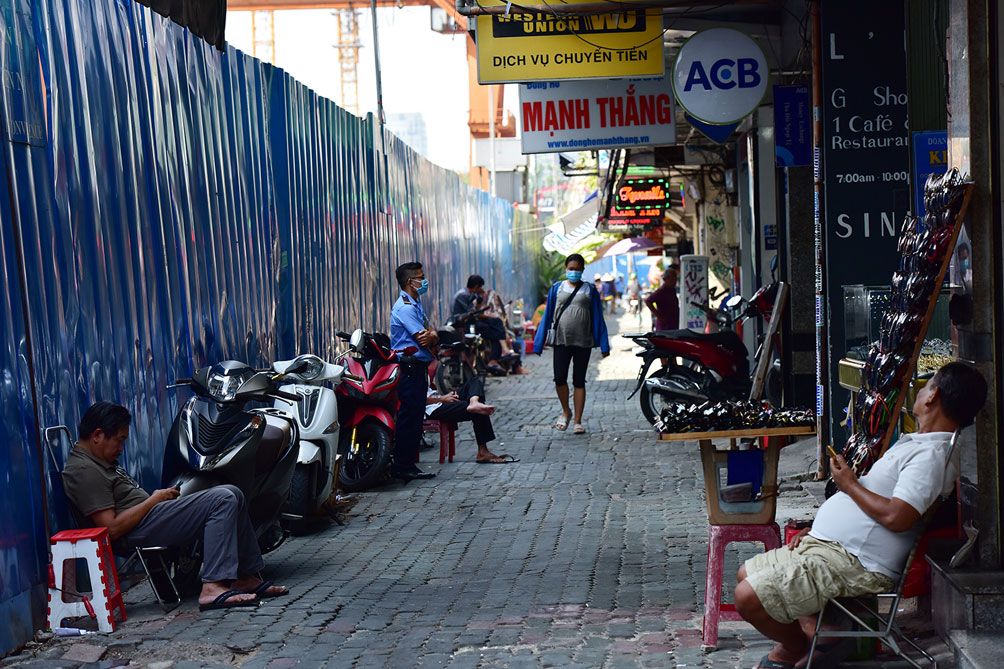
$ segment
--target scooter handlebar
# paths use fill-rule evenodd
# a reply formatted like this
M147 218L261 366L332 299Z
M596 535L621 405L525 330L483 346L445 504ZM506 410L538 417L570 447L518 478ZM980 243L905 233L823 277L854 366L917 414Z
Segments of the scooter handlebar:
M192 378L178 378L174 384L170 384L165 387L169 389L185 386L192 384L193 380Z
M348 380L353 381L358 383L362 383L364 379L360 376L348 373L344 373L342 376L342 380Z

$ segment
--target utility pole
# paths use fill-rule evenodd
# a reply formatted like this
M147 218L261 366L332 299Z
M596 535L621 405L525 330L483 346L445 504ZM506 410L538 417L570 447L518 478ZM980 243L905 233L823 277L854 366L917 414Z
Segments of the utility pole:
M490 95L490 106L489 110L490 118L490 136L489 140L490 158L490 193L494 198L496 195L496 135L495 92L495 85L489 85Z

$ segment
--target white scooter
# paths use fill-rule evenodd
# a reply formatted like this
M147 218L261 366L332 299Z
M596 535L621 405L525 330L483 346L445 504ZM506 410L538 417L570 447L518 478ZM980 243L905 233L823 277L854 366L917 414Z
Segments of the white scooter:
M281 391L302 397L302 401L294 402L276 398L272 406L295 420L299 429L299 449L287 505L288 512L296 516L309 516L326 504L335 487L338 465L338 451L339 429L337 400L334 390L344 379L357 379L340 364L329 363L314 355L306 354L290 360L276 362L271 366L277 374L283 374L294 383L281 386ZM297 369L305 362L305 367L297 373L285 373L289 369Z

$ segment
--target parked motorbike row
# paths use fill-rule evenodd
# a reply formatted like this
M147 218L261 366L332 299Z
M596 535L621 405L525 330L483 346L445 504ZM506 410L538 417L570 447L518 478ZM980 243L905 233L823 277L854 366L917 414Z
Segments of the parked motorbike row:
M191 378L181 379L168 388L188 387L194 394L182 406L169 431L162 467L162 486L179 488L183 497L225 483L241 489L263 554L279 547L286 537L282 521L300 521L323 509L334 515L327 504L335 488L349 492L367 489L384 479L390 463L398 405L397 388L401 373L398 357L385 333L336 333L349 347L331 363L311 354L276 362L268 370L257 370L242 362L230 360L197 369ZM437 386L445 394L476 374L483 374L488 345L472 328L478 311L455 318L440 333L441 347ZM513 314L522 323L522 310L517 306Z
M281 521L299 521L326 507L336 484L346 492L370 487L383 476L389 462L397 405L396 387L401 372L386 335L371 335L358 330L351 335L342 332L337 335L350 343L347 351L330 363L310 354L274 363L269 370L257 370L242 362L225 361L198 369L190 379L180 379L170 388L187 387L195 394L182 405L169 433L163 461L162 480L164 487L179 487L182 496L226 483L241 488L263 554L280 546L286 535Z

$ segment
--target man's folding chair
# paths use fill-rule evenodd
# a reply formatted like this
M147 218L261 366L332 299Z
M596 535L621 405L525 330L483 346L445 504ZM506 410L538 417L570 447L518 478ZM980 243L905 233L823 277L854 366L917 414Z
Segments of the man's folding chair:
M129 556L120 569L124 572L134 561L138 561L144 572L158 602L166 613L180 604L181 598L170 572L168 556L173 549L166 547L143 547L132 549ZM61 469L55 453L54 444L58 443L61 434L65 434L71 444L73 443L72 434L66 425L45 428L44 435L50 461L55 473L51 478L54 489L58 486L63 498L66 499L74 524L79 528L85 524L77 511L66 497L63 482Z
M922 655L933 669L937 669L937 661L915 642L906 636L895 622L904 587L908 579L909 571L925 529L942 501L940 497L924 514L919 521L920 529L893 592L829 600L817 617L816 627L809 653L806 669L811 669L819 636L831 638L869 638L878 639L912 666L921 669L922 665L907 655L901 642L905 643ZM832 606L847 616L857 625L858 629L846 630L820 630L827 606ZM959 429L952 436L946 467L951 460L960 435ZM885 600L891 603L887 614L880 613L877 603Z

